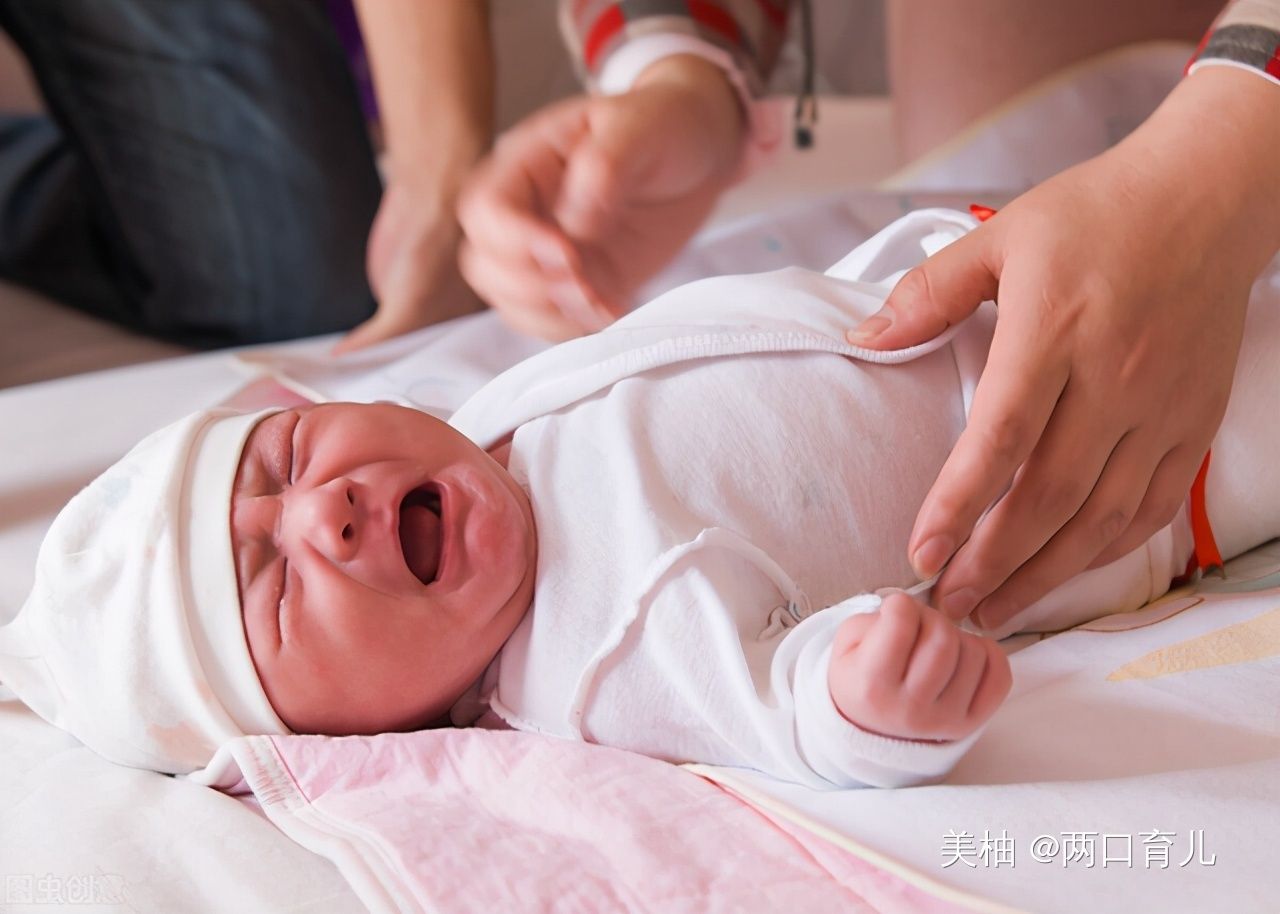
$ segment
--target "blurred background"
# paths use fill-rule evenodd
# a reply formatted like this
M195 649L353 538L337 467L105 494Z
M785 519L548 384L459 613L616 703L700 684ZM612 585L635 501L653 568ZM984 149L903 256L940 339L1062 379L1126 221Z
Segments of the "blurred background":
M176 345L149 339L57 304L24 289L0 283L0 388L86 371L174 355L187 351ZM497 65L497 126L500 131L550 101L579 92L579 82L564 52L556 23L556 0L492 0L492 29ZM882 0L814 0L818 91L824 95L862 96L865 117L888 126L884 46L884 12ZM0 31L0 111L40 111L40 96L22 59L10 41ZM799 87L803 60L792 28L792 38L770 87L785 94ZM883 155L867 175L853 176L854 180L875 178L893 164ZM725 212L734 214L753 208L739 197L725 200ZM818 175L806 174L806 181L819 181Z

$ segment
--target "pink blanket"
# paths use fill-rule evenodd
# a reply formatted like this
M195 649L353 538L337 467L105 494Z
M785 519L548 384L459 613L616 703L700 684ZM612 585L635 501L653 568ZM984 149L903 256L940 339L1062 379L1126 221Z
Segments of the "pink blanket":
M666 914L740 911L939 912L957 910L808 833L785 827L723 789L686 770L622 751L516 732L476 730L432 731L364 737L250 737L226 745L213 765L223 771L219 783L233 792L251 790L271 820L298 843L333 860L371 911L519 911L651 911Z

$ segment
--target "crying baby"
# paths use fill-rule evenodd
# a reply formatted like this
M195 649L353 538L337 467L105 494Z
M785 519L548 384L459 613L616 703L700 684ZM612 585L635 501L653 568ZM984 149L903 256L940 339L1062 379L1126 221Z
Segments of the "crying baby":
M446 422L403 406L336 403L246 414L207 410L154 434L77 496L56 520L41 550L33 593L13 623L0 631L0 678L39 713L113 761L175 773L200 769L224 740L250 733L368 734L441 725L496 725L605 744L667 760L747 767L811 787L902 786L941 779L978 736L1010 690L1010 667L998 644L897 589L915 584L904 553L916 511L959 435L994 329L991 306L923 347L877 354L846 344L843 332L879 307L901 271L973 224L962 214L926 210L887 228L826 275L797 270L696 282L661 297L602 333L556 347L498 376ZM1183 571L1194 544L1185 512L1133 553L1060 586L1000 630L1058 628L1147 603ZM1224 553L1236 554L1276 534L1240 518L1257 514L1211 473L1210 507ZM1262 424L1229 414L1220 436L1242 475L1266 473ZM1276 377L1236 393L1246 408ZM1244 501L1280 504L1275 484Z

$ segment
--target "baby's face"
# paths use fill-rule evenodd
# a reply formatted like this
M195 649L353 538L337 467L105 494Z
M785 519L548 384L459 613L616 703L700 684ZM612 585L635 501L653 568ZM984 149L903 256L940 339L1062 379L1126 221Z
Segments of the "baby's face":
M293 409L268 417L253 430L242 453L232 495L231 531L246 637L262 684L279 717L295 732L338 734L378 732L424 726L440 716L482 672L530 606L536 557L533 521L528 499L503 467L451 427L424 413L392 405L330 404Z

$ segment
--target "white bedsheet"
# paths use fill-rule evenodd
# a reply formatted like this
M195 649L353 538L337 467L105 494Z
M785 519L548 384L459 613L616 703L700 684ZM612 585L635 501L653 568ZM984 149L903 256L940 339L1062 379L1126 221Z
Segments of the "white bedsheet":
M1227 582L1209 577L1201 589L1176 592L1140 611L1104 618L1027 646L1013 655L1014 691L977 743L942 784L910 790L813 792L742 770L694 768L790 821L810 827L859 855L942 897L951 888L1037 914L1231 911L1274 912L1279 888L1274 858L1280 823L1280 547L1278 540L1229 563Z

